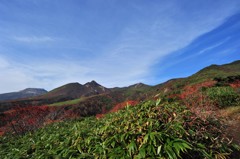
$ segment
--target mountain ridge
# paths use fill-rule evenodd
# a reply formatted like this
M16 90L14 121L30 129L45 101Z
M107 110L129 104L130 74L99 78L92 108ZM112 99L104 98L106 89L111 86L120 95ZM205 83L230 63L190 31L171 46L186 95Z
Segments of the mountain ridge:
M10 109L13 105L46 105L55 103L87 97L87 100L79 100L81 103L92 100L98 99L98 95L104 96L116 102L124 102L124 100L137 100L141 101L145 99L154 98L158 94L168 95L171 94L178 94L183 90L186 85L192 85L206 81L213 81L217 77L226 77L231 76L240 75L240 60L226 64L220 65L211 65L200 70L194 74L188 77L184 78L171 79L163 83L153 86L151 86L141 83L134 84L127 87L123 87L107 88L99 84L93 80L82 85L76 82L67 84L54 89L43 95L31 98L32 99L16 100L12 103L6 102L0 102L0 110L3 111L6 109Z

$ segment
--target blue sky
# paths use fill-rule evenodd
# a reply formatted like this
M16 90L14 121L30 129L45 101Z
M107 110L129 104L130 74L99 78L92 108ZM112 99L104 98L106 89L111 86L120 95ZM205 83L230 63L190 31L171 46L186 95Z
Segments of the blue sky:
M107 87L126 86L140 82L152 85L160 83L172 78L186 77L211 64L221 64L240 59L240 0L209 0L205 1L199 0L130 0L18 0L0 0L0 93L16 91L29 87L43 88L50 90L67 83L74 82L85 83L94 80Z

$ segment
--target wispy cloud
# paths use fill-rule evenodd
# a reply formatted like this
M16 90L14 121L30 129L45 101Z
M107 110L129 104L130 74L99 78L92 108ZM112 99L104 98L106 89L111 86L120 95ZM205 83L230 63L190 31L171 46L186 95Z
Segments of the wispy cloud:
M227 17L233 13L232 6L223 8L216 15L213 10L211 12L206 10L205 6L202 6L202 12L191 10L192 16L186 10L185 14L178 10L185 9L176 4L168 3L167 8L164 6L158 9L166 11L159 13L152 11L159 17L154 20L150 18L145 20L131 23L127 28L123 30L120 36L107 47L104 51L102 58L93 60L100 61L105 61L95 68L102 68L107 72L107 77L111 76L114 82L113 85L125 84L129 84L133 81L141 80L148 83L148 80L152 73L150 69L156 62L160 62L167 55L171 54L180 49L185 47L198 37L212 30L224 22ZM225 40L210 47L201 49L200 53L204 53L204 52L219 46L229 39L225 39ZM165 65L165 61L161 62ZM186 56L182 58L185 60Z
M51 37L47 36L14 36L13 38L15 41L27 43L40 43L51 42L55 41L55 39Z
M0 56L0 69L4 69L8 67L9 66L9 62L4 58Z
M200 55L206 52L218 47L222 45L230 39L230 37L227 37L227 38L222 41L221 41L217 43L207 47L201 50L197 53L193 56L195 56Z

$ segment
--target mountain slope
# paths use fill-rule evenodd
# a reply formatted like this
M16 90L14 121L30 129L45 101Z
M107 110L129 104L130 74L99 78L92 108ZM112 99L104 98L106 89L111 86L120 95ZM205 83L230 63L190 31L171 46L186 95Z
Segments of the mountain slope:
M213 79L219 77L223 78L229 76L233 76L240 75L240 60L227 64L221 65L212 65L205 68L199 71L193 75L189 77L189 79L191 82L196 81L194 82L202 81L208 79L208 80Z
M42 96L38 97L41 98L48 98L59 97L63 97L65 96L73 98L77 98L81 96L82 93L83 95L84 90L84 86L78 83L71 83L64 85L54 89L50 91L46 94Z
M29 88L25 89L21 91L17 92L13 92L9 93L0 94L0 101L12 100L17 99L26 98L33 97L45 94L46 92L47 94L47 91L43 89L35 88Z
M172 79L164 83L160 84L157 85L153 87L152 92L151 94L155 93L169 93L173 94L178 93L186 86L189 85L193 85L201 83L208 81L213 81L217 78L225 78L231 76L236 76L240 75L240 60L227 64L221 65L211 65L202 69L189 77L176 79Z

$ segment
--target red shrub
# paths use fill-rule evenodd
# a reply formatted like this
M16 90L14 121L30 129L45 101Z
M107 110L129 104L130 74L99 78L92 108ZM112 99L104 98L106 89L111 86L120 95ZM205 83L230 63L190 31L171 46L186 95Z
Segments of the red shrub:
M228 84L233 88L240 88L240 80L236 80L238 81L233 81L235 82Z
M104 114L111 112L116 112L121 109L122 109L127 106L129 105L130 106L134 106L138 104L140 102L136 101L132 101L131 100L127 101L120 103L116 105L108 112L104 109L103 110L102 114L98 114L97 113L96 118L101 118L105 115Z
M43 124L46 119L47 114L49 114L49 107L45 106L30 106L28 107L17 107L14 109L4 112L2 117L1 118L1 126L2 126L1 130L4 132L11 132L15 134L22 134L28 131L32 131L38 128L43 125Z

